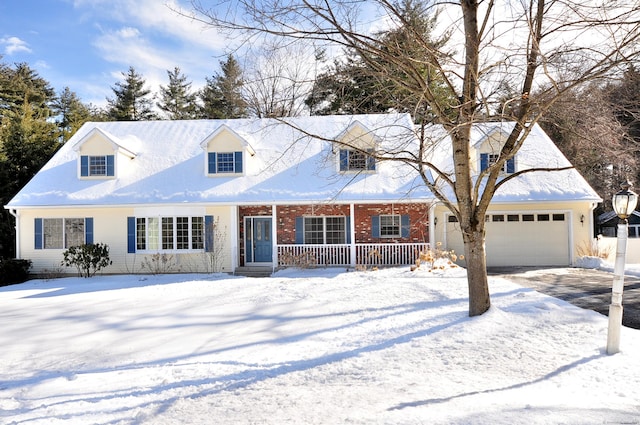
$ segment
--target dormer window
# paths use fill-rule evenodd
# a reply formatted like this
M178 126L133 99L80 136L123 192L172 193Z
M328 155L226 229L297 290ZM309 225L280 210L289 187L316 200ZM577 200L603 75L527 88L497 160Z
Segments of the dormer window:
M489 153L482 153L480 156L481 167L481 171L485 170L497 162L499 158L499 154ZM515 172L515 159L511 158L504 163L501 172L508 174L511 174Z
M115 174L115 169L114 165L115 161L114 155L82 155L80 158L80 171L81 177L113 177Z
M239 174L243 173L243 154L240 150L235 152L208 152L208 174Z
M342 149L340 151L340 171L345 172L375 171L376 162L374 158L366 153L358 150ZM373 152L373 149L367 149L367 152Z

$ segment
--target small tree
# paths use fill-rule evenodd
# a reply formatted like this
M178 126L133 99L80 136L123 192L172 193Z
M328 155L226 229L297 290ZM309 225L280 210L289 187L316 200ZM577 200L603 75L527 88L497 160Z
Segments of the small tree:
M63 260L61 264L67 267L74 266L77 268L79 276L87 278L94 276L96 272L107 266L113 264L109 257L109 248L107 244L98 243L96 244L84 244L76 246L72 246L63 253Z

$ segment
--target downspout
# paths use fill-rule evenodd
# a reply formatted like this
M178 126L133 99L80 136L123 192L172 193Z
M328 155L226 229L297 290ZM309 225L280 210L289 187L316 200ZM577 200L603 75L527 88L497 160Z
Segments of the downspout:
M20 242L20 215L17 209L8 209L9 213L13 216L14 216L16 224L15 225L16 237L15 244L16 252L16 256L15 254L16 259L21 259Z

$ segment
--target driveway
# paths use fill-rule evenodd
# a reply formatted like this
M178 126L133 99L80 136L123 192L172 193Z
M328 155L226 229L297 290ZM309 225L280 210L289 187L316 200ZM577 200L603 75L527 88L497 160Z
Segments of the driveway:
M611 292L613 277L613 273L594 269L572 268L543 269L528 267L494 267L488 269L488 275L493 276L500 276L526 287L532 288L537 291L566 301L579 307L596 311L604 315L608 315L608 309L611 302ZM623 325L640 330L640 277L636 276L625 275L625 285L623 295Z

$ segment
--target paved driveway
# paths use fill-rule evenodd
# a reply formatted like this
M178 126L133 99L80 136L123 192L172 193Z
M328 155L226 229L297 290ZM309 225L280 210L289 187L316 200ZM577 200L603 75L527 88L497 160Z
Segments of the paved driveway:
M488 275L493 276L500 276L519 284L545 294L567 301L579 307L593 310L608 316L608 309L611 302L611 292L613 277L613 273L594 269L571 268L543 269L527 267L509 267L499 268L488 268ZM640 330L640 277L625 275L625 286L623 294L623 325Z

